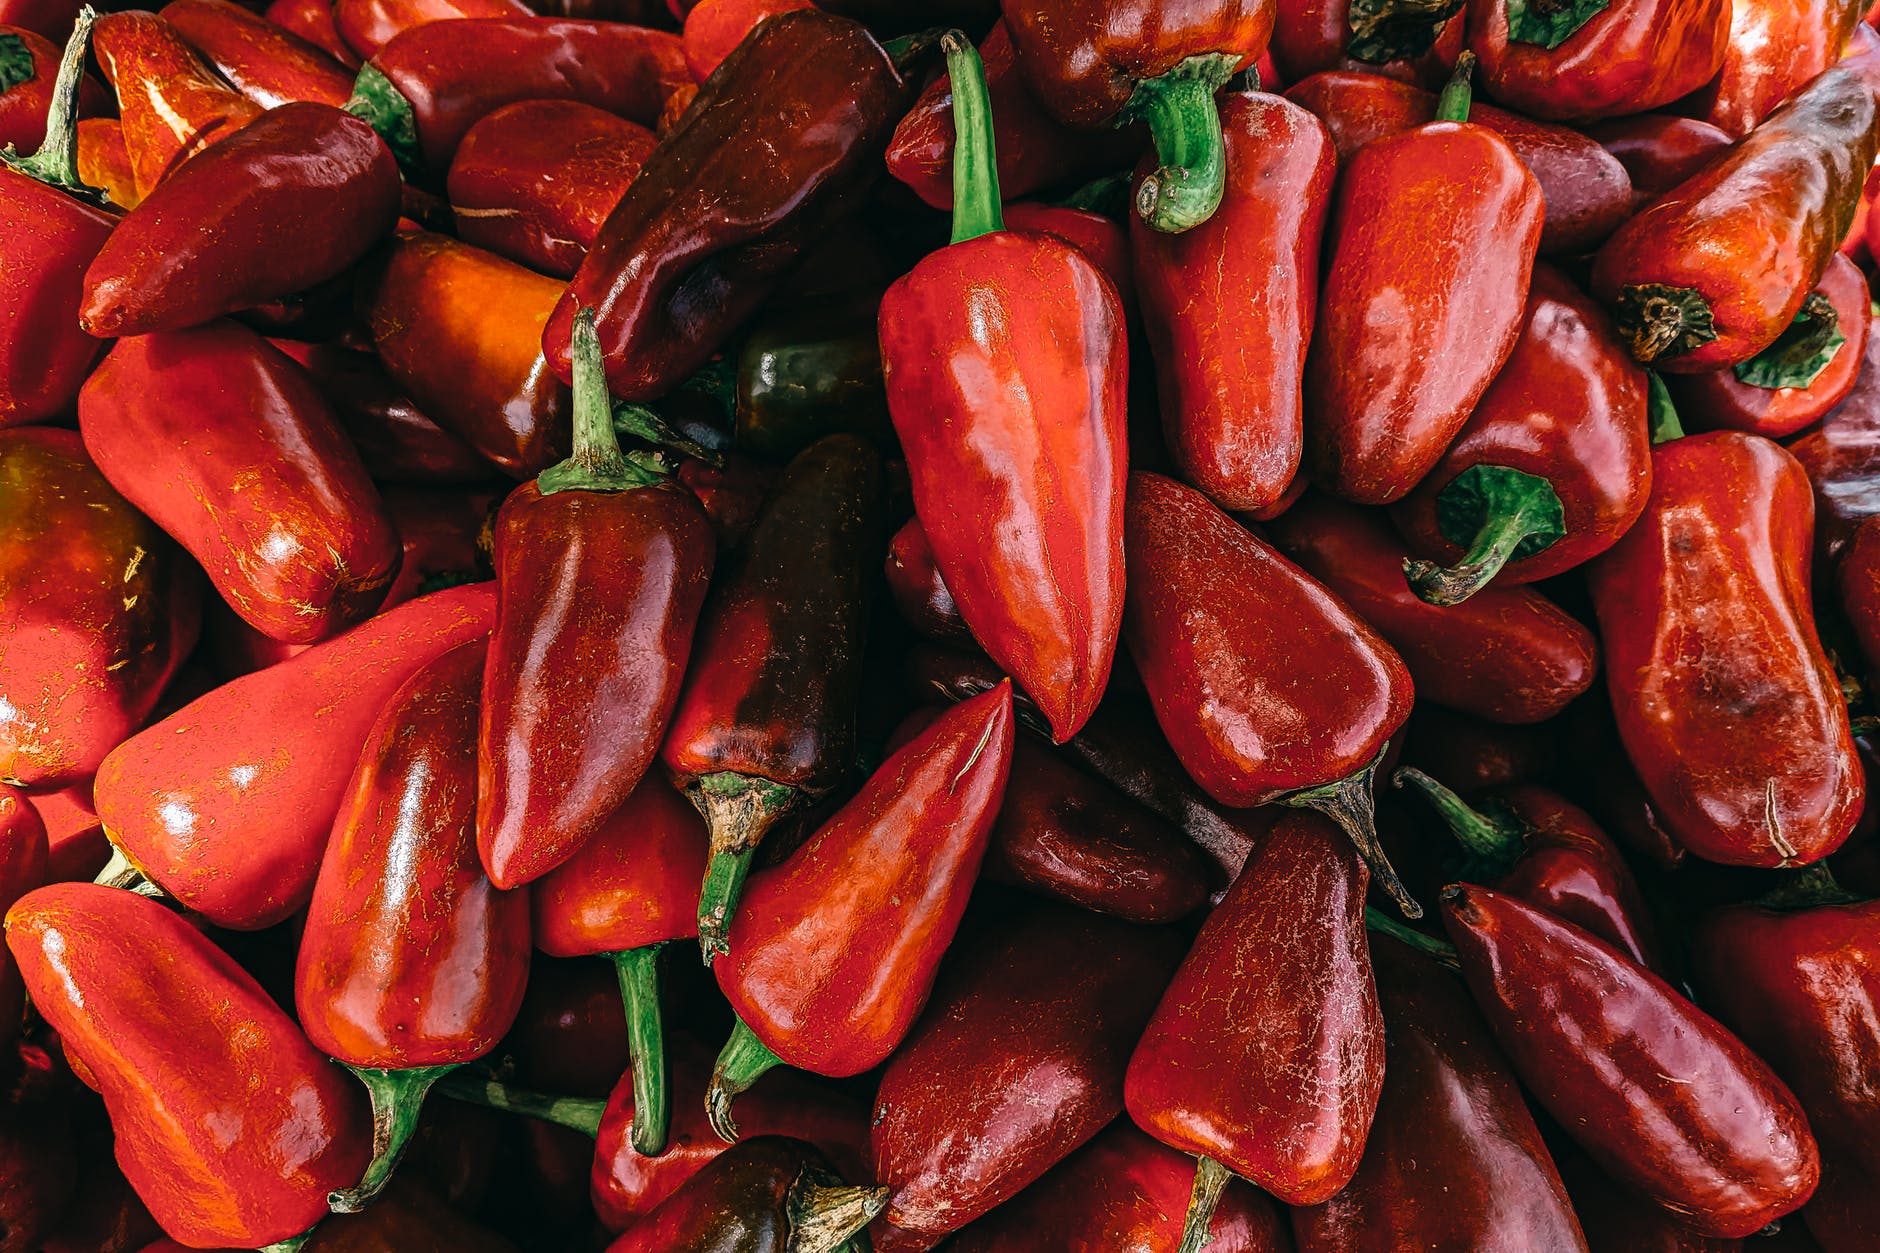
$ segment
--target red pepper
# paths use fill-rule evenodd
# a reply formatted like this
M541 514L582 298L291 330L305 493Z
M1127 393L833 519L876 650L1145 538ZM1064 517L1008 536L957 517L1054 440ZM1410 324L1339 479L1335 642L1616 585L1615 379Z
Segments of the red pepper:
M1382 504L1402 498L1438 461L1516 343L1544 213L1541 189L1505 139L1469 121L1467 76L1474 59L1464 56L1438 107L1436 122L1368 144L1358 151L1340 178L1327 240L1326 278L1307 373L1308 449L1315 481L1336 494L1359 503Z
M754 528L763 505L780 474L778 468L732 452L727 454L725 467L718 470L696 459L686 459L680 464L678 477L699 499L711 520L718 539L721 553L739 550Z
M1642 114L1605 120L1585 130L1623 165L1634 188L1630 208L1635 212L1695 174L1733 144L1732 136L1719 128L1701 120L1663 114Z
M1145 325L1155 351L1163 428L1171 456L1182 476L1229 509L1264 512L1284 498L1298 468L1303 448L1302 411L1303 373L1314 320L1320 240L1336 165L1326 127L1305 110L1277 97L1233 92L1217 104L1223 136L1226 192L1209 222L1173 237L1133 220L1132 239ZM1138 165L1138 179L1153 176L1152 160Z
M1612 547L1645 509L1651 481L1646 375L1629 358L1608 320L1593 302L1550 266L1535 270L1523 326L1513 352L1432 471L1393 510L1393 519L1415 549L1435 561L1415 561L1404 568L1418 595L1436 605L1450 605L1491 585L1525 584L1563 572Z
M1840 404L1826 414L1819 427L1789 442L1788 450L1804 465L1814 490L1816 523L1815 544L1820 570L1827 571L1829 561L1842 553L1865 518L1880 512L1880 337L1870 333L1853 388Z
M144 723L197 638L202 587L192 565L165 533L125 501L90 461L76 432L27 426L0 433L0 600L0 636L11 644L0 652L0 780L36 789L58 789L88 780L113 749Z
M889 592L904 621L916 631L930 638L955 642L970 642L972 636L938 569L932 550L919 519L915 517L908 520L891 540L885 567L885 574Z
M1834 574L1840 604L1854 633L1862 655L1871 668L1880 656L1880 622L1874 615L1880 611L1880 521L1865 518L1854 531L1853 537L1841 551Z
M549 274L567 278L576 271L608 215L639 172L657 142L651 130L579 101L535 100L508 105L487 115L468 130L449 168L448 187L454 219L464 240Z
M1748 134L1784 99L1839 60L1862 15L1863 0L1732 0L1730 28L1721 70L1708 84L1679 103L1679 109L1717 125L1735 139Z
M1721 68L1730 36L1731 0L1573 0L1558 6L1536 6L1509 0L1487 0L1470 6L1467 45L1481 57L1485 87L1502 104L1534 117L1582 121L1641 112L1674 101L1706 83Z
M1616 1184L1571 1142L1552 1136L1553 1153L1589 1245L1595 1253L1618 1249L1628 1253L1745 1253L1746 1241L1701 1235L1682 1224L1677 1217L1642 1195ZM1753 1247L1757 1253L1777 1253L1779 1238L1759 1234ZM1779 1224L1783 1232L1800 1231L1800 1223L1792 1220Z
M341 1072L318 1053L256 981L184 919L136 893L87 884L44 887L19 900L6 915L7 941L24 974L34 1005L105 1099L116 1135L116 1160L169 1234L192 1247L258 1247L297 1236L327 1212L326 1193L356 1178L369 1154L364 1106Z
M1124 311L1126 322L1133 326L1135 320L1136 294L1129 232L1123 224L1101 213L1069 203L1061 205L1035 202L1019 202L1003 205L1002 212L1007 230L1049 233L1075 246L1108 279L1116 290ZM1098 186L1102 186L1111 180L1100 180Z
M493 883L507 891L540 877L573 855L626 800L654 759L676 702L716 551L710 525L696 499L657 468L620 454L590 317L578 320L575 453L507 496L496 523L495 550L499 611L484 682L479 754L478 850Z
M1312 495L1267 526L1274 545L1337 596L1396 651L1414 682L1417 696L1498 723L1528 724L1553 718L1591 686L1597 674L1598 650L1594 634L1535 590L1491 586L1459 606L1439 607L1423 602L1404 580L1406 548L1382 519L1332 498Z
M1127 1107L1136 1124L1164 1143L1200 1159L1180 1253L1198 1253L1219 1193L1232 1174L1247 1178L1289 1205L1313 1205L1331 1198L1351 1180L1362 1154L1383 1079L1384 1034L1364 930L1365 868L1329 821L1320 815L1294 813L1276 825L1206 922L1135 1049L1126 1078Z
M1297 84L1307 77L1328 71L1353 71L1416 83L1440 84L1448 78L1463 47L1465 20L1456 20L1464 5L1457 0L1387 0L1383 3L1353 3L1349 0L1278 0L1270 53L1274 64L1288 83Z
M538 945L518 1019L502 1046L505 1058L513 1059L514 1066L504 1068L521 1087L585 1098L605 1098L629 1068L631 1049L619 982L611 963L547 957ZM535 900L531 902L531 923L536 925L541 916Z
M1624 745L1659 814L1680 843L1709 860L1762 867L1815 861L1843 843L1861 809L1865 793L1842 693L1816 634L1809 600L1810 496L1806 475L1795 459L1759 436L1719 431L1671 441L1654 450L1652 498L1638 524L1587 569L1607 661L1608 686Z
M1789 327L1844 238L1880 141L1880 111L1866 78L1854 69L1831 69L1811 82L1733 148L1629 219L1597 253L1592 280L1594 293L1616 308L1618 325L1637 359L1673 373L1698 372L1747 360L1769 346Z
M11 146L19 152L37 152L46 139L48 117L53 105L55 81L61 59L60 48L28 28L0 25L0 147ZM80 118L94 117L108 111L108 98L102 85L87 74L80 80L78 110Z
M1403 760L1441 778L1449 779L1463 791L1501 787L1548 777L1558 763L1563 751L1559 740L1563 724L1555 721L1525 726L1502 726L1427 703L1419 704L1407 725Z
M97 20L94 53L115 93L139 197L147 196L172 170L193 153L228 136L260 116L263 109L214 76L172 26L153 13L132 11L107 14Z
M1450 971L1399 943L1387 940L1372 949L1386 1031L1383 1089L1359 1167L1349 1186L1325 1203L1292 1212L1299 1253L1396 1253L1409 1249L1548 1250L1557 1253L1586 1253L1587 1245L1560 1177L1518 1087L1487 1028Z
M702 0L685 15L682 37L687 65L694 78L703 83L760 22L782 13L814 7L809 0Z
M1275 22L1272 0L1205 0L1171 4L1163 0L1051 0L1011 7L1004 17L1020 71L1045 110L1067 125L1089 130L1137 119L1146 123L1156 149L1157 165L1135 188L1134 211L1155 229L1175 233L1201 225L1220 205L1226 182L1226 161L1214 95L1233 74L1255 62L1266 49Z
M246 96L268 110L294 101L310 101L343 108L350 97L354 75L325 51L232 0L171 0L159 14L219 73Z
M332 0L273 0L262 12L267 19L326 52L347 69L357 71L362 59L341 39Z
M37 794L29 799L46 829L49 844L46 882L93 881L110 859L110 846L92 805L90 784L88 780L58 792Z
M943 1237L1009 1200L1123 1112L1123 1077L1132 1048L1181 958L1182 940L1167 931L1142 929L1053 906L1039 906L955 945L925 1015L884 1072L872 1115L875 1178L893 1192L887 1222L922 1237Z
M383 491L385 508L404 551L397 576L391 584L381 612L423 594L464 583L476 582L491 576L488 557L482 546L498 497L488 492L448 492L393 486Z
M122 125L116 117L81 119L77 129L76 155L79 180L86 185L103 191L110 204L128 211L140 202L124 141ZM70 324L76 326L75 315Z
M0 23L32 31L57 45L69 40L83 0L0 0Z
M858 1074L884 1062L907 1035L928 996L941 957L951 942L977 874L1007 780L1014 732L1009 684L954 707L889 757L857 794L782 865L752 878L731 929L729 955L713 968L738 1020L721 1054L707 1099L713 1127L728 1142L738 1134L730 1115L732 1101L765 1071L782 1063L837 1078Z
M485 584L453 588L417 599L276 666L227 683L123 743L100 766L96 786L96 808L118 848L169 895L220 926L251 931L279 923L306 904L360 747L383 706L412 675L444 652L487 633L496 614L491 587Z
M0 911L7 909L22 896L48 882L49 843L45 824L22 792L0 782ZM18 967L8 955L0 954L0 1047L12 1052L20 1031L25 1008L25 991Z
M1081 251L1057 237L1002 229L985 85L971 47L954 40L947 46L959 132L952 245L930 255L883 296L879 326L889 407L908 460L915 505L942 576L978 641L1045 712L1056 740L1068 739L1088 719L1107 683L1123 606L1122 530L1127 352L1122 312L1116 292Z
M516 1246L463 1216L422 1184L401 1179L385 1192L365 1213L339 1214L322 1221L299 1253L516 1253ZM143 1248L140 1253L190 1253L186 1247L166 1238Z
M398 389L374 355L333 344L320 344L273 338L269 342L302 364L333 410L375 482L453 486L488 483L492 476L490 463L425 415Z
M1443 894L1443 915L1471 990L1526 1087L1613 1178L1653 1199L1701 1234L1747 1236L1800 1205L1814 1189L1820 1171L1816 1146L1796 1098L1750 1050L1658 978L1600 939L1515 898L1478 887L1452 884Z
M529 18L533 16L531 9L519 0L332 0L333 24L344 42L359 58L374 58L388 42L403 32L430 23L467 19Z

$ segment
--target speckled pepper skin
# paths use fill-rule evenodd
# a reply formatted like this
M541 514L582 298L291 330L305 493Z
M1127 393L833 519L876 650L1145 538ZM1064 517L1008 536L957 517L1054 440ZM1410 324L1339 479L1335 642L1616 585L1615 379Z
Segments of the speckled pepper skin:
M342 109L352 94L354 73L324 50L282 26L229 0L172 0L159 13L217 71L247 97L268 110L293 101L318 102Z
M218 142L261 115L263 109L212 74L175 29L155 14L140 10L104 14L94 26L92 48L98 63L116 93L125 141L139 197L147 196L183 160L205 146Z
M0 215L10 263L0 271L0 429L61 418L69 413L83 383L106 346L78 327L85 271L120 219L114 213L86 204L39 180L9 168L0 168Z
M1731 0L1648 0L1610 3L1555 48L1514 39L1509 34L1509 0L1484 0L1468 7L1468 45L1480 59L1482 84L1497 101L1536 118L1581 121L1641 112L1675 100L1704 85L1721 68L1730 37Z

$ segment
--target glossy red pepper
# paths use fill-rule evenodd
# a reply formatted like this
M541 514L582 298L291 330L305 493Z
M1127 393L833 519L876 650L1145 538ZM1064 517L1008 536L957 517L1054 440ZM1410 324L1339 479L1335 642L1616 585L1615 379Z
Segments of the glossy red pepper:
M915 517L908 520L895 534L889 545L885 574L889 592L904 621L917 632L931 638L956 642L971 642L972 636L938 569L932 550L919 519Z
M1696 372L1744 362L1769 346L1789 327L1844 238L1880 142L1880 111L1866 78L1854 69L1830 69L1812 81L1732 149L1637 213L1608 240L1595 258L1593 293L1615 308L1619 327L1637 359L1675 373Z
M1799 1104L1773 1072L1723 1027L1684 1000L1674 989L1605 942L1516 898L1475 886L1453 885L1443 893L1443 914L1471 991L1525 1085L1573 1138L1615 1179L1647 1195L1702 1235L1746 1236L1799 1206L1814 1189L1819 1175L1818 1152Z
M310 101L343 108L350 97L354 75L325 51L262 16L229 0L172 0L159 13L219 73L247 97L268 110L294 101Z
M1273 63L1288 84L1297 84L1312 75L1328 71L1356 71L1410 82L1440 85L1450 74L1462 49L1466 19L1459 18L1464 6L1451 0L1394 0L1353 5L1349 0L1278 0L1270 50Z
M1880 620L1876 620L1876 612L1880 612L1880 522L1869 518L1860 523L1840 553L1834 572L1834 581L1841 606L1853 631L1861 652L1871 667L1880 655Z
M61 58L60 48L31 30L0 24L0 147L11 146L19 152L36 152L45 142L48 116L53 105L55 82ZM86 74L79 86L78 116L89 119L107 111L108 97L102 85Z
M1055 236L1003 230L984 83L972 48L954 40L947 48L960 133L952 245L930 255L891 288L881 302L880 336L889 407L908 460L916 509L946 585L979 642L1045 712L1056 740L1068 739L1086 721L1106 687L1122 611L1122 530L1127 352L1121 306L1114 289L1081 251Z
M333 21L340 38L359 58L374 58L385 45L400 33L429 23L478 18L527 18L533 16L531 9L519 0L332 0Z
M99 768L95 797L98 812L119 849L170 895L219 926L257 930L284 920L310 900L322 855L358 754L380 709L413 674L445 651L488 632L495 616L493 589L484 584L458 587L419 598L287 661L223 685L123 743Z
M48 883L49 844L47 830L36 809L28 801L25 794L8 785L0 783L0 912L8 908L23 895ZM25 1007L25 990L18 968L9 955L0 954L0 1048L13 1052L22 1024ZM6 1116L0 1112L0 1124Z
M1156 354L1162 423L1171 456L1182 476L1229 509L1265 512L1284 498L1303 453L1303 375L1317 296L1319 242L1331 193L1335 161L1327 128L1305 110L1278 97L1234 92L1217 103L1225 146L1226 192L1210 220L1179 235L1166 235L1133 218L1132 242L1145 326ZM1153 174L1152 158L1138 165L1138 179Z
M1636 211L1698 172L1733 144L1732 135L1702 120L1663 114L1649 113L1609 119L1587 127L1585 131L1623 165L1632 183L1631 211Z
M694 78L702 83L761 22L782 13L813 7L810 0L701 0L685 15L682 37L687 65Z
M1787 443L1788 450L1803 464L1813 487L1815 502L1815 548L1827 570L1826 562L1842 553L1865 518L1880 512L1880 337L1870 333L1853 388L1840 404L1826 414L1818 427Z
M266 18L324 51L347 69L357 71L362 59L341 39L332 0L272 0L262 12Z
M713 1127L726 1141L737 1138L730 1104L759 1075L781 1063L837 1078L858 1074L883 1062L905 1038L928 997L940 959L951 942L978 872L1008 777L1014 732L1010 687L1005 683L950 710L888 758L857 794L782 865L752 877L731 929L729 953L713 969L739 1020L720 1055L707 1101Z
M1516 343L1543 220L1542 190L1506 140L1469 118L1466 56L1437 108L1437 121L1363 146L1341 174L1326 242L1325 281L1306 375L1307 447L1314 481L1337 495L1369 505L1402 499L1440 458Z
M103 1095L116 1133L116 1158L168 1234L194 1247L237 1246L256 1248L299 1235L327 1212L326 1193L355 1179L369 1155L364 1105L342 1072L320 1055L254 979L180 916L136 893L87 884L44 887L19 900L6 915L7 942L23 972L34 1004Z
M1481 58L1484 86L1502 104L1537 118L1583 121L1640 112L1671 102L1702 86L1719 71L1730 39L1731 0L1575 0L1556 6L1533 6L1510 0L1485 0L1469 7L1468 46Z
M1793 92L1838 61L1863 12L1862 0L1732 0L1730 28L1721 69L1713 80L1679 103L1678 109L1717 125L1735 139L1748 134L1766 115Z
M112 205L128 210L140 202L125 146L121 121L114 117L82 119L77 129L77 168L80 181L104 192ZM76 316L70 322L76 326Z
M492 477L492 466L465 443L433 421L399 390L375 355L334 344L320 344L276 338L269 342L302 364L332 408L375 482L458 486L488 482Z
M1622 741L1660 816L1680 843L1704 858L1729 864L1776 866L1809 863L1836 849L1852 829L1865 795L1840 686L1817 638L1809 601L1811 498L1803 467L1779 447L1757 436L1717 431L1674 440L1655 449L1651 500L1640 520L1617 545L1587 567L1606 654L1608 686Z
M1143 929L1051 906L1039 906L955 944L927 1011L884 1072L871 1119L875 1179L893 1191L886 1221L920 1236L941 1238L1011 1199L1123 1112L1123 1077L1132 1048L1181 958L1182 940L1168 931Z
M515 103L493 111L469 129L452 160L448 180L450 203L462 240L561 278L574 274L610 212L637 175L657 142L651 130L579 101L537 100Z
M200 618L201 580L174 542L120 496L93 464L76 432L27 426L0 435L0 609L0 635L11 643L0 654L0 780L37 789L56 789L86 781L112 750L142 725L196 640Z
M1078 248L1114 286L1123 307L1126 324L1133 328L1136 322L1136 287L1133 274L1130 236L1125 225L1093 209L1078 207L1076 203L1053 204L1031 201L1004 204L1001 212L1008 230L1040 232L1056 236ZM1080 200L1084 188L1072 200ZM1099 187L1112 180L1099 180Z
M1678 1218L1641 1194L1616 1184L1571 1142L1557 1136L1550 1138L1554 1156L1592 1253L1745 1253L1746 1241L1703 1235L1683 1225ZM1759 1253L1775 1253L1777 1240L1759 1235L1753 1248ZM1800 1224L1791 1220L1780 1224L1784 1231L1800 1230Z
M139 197L147 196L180 162L205 146L218 142L261 115L262 108L222 82L207 68L174 28L151 12L129 11L107 14L97 20L94 51L104 75L116 93L127 148Z

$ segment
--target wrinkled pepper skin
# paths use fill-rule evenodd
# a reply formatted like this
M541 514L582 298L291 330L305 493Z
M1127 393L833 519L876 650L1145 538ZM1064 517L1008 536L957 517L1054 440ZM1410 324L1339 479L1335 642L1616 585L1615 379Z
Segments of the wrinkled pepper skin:
M168 536L120 495L94 466L76 432L29 426L0 432L0 597L0 701L8 712L0 721L0 780L40 790L53 790L85 781L116 746L142 726L198 636L202 585L193 565Z
M77 316L83 299L84 272L119 221L113 213L83 202L46 183L11 168L0 168L0 235L8 252L8 264L0 270L0 429L58 418L66 415L105 346L80 329Z
M0 132L0 148L10 145L19 153L35 153L45 140L47 116L52 102L52 90L62 50L32 30L0 24L0 130ZM108 97L102 86L87 74L80 89L78 116L86 119L107 111Z
M1298 1253L1399 1253L1404 1250L1525 1250L1587 1253L1588 1246L1563 1184L1520 1090L1486 1025L1451 972L1392 939L1373 946L1378 993L1387 1029L1383 1089L1359 1167L1349 1186L1324 1204L1292 1211Z
M1443 893L1443 916L1471 991L1524 1084L1572 1137L1615 1179L1649 1196L1702 1235L1745 1237L1799 1206L1817 1186L1819 1155L1800 1105L1772 1071L1718 1023L1685 1001L1675 990L1604 942L1528 904L1484 888L1454 884Z
M1842 554L1866 518L1880 512L1880 335L1870 334L1853 389L1815 428L1786 445L1806 470L1814 490L1816 522L1815 547L1824 563Z
M801 1247L795 1235L797 1198L809 1187L841 1187L841 1180L821 1151L806 1142L777 1136L748 1138L712 1161L607 1248L606 1253L666 1253L680 1249L711 1253L794 1253ZM866 1215L858 1212L858 1227L867 1223Z
M1705 121L1666 114L1650 113L1610 119L1587 127L1585 131L1622 164L1631 180L1633 192L1630 210L1634 212L1698 172L1733 143L1732 135Z
M269 342L299 362L333 410L375 483L454 487L488 483L495 476L490 463L419 410L415 404L397 388L375 355L335 344L317 344L275 338Z
M574 274L606 218L637 175L657 142L651 130L580 101L534 100L508 105L485 116L468 130L451 163L447 185L454 218L463 242L484 248L546 274L567 278Z
M224 320L193 329L122 339L80 393L80 422L88 450L112 484L196 556L231 607L268 636L290 643L313 643L345 630L377 609L400 562L399 542L359 458L306 372L247 328Z
M1279 820L1207 920L1135 1048L1125 1080L1127 1107L1136 1124L1170 1147L1219 1163L1291 1205L1317 1205L1340 1191L1356 1171L1384 1079L1384 1034L1362 915L1368 873L1329 818L1298 812Z
M295 101L314 102L342 109L352 94L353 74L321 48L231 0L172 0L159 13L219 73L247 97L267 110Z
M530 18L535 14L520 0L332 0L332 20L340 38L358 58L374 58L385 45L400 33L428 23L468 19Z
M1131 241L1145 328L1155 352L1163 427L1171 456L1182 477L1229 509L1262 513L1279 503L1296 474L1303 451L1303 375L1317 296L1319 245L1332 188L1335 161L1327 128L1304 109L1275 96L1233 92L1218 103L1226 147L1228 188L1221 205L1205 223L1175 236L1158 230L1132 214ZM1138 178L1147 177L1156 166L1152 155L1138 165Z
M228 313L293 295L344 272L391 231L399 215L400 185L395 161L368 125L346 112L324 104L292 103L273 109L177 169L114 229L87 271L79 323L99 337L130 336L191 327Z
M702 366L786 277L793 264L857 205L879 165L882 151L912 92L885 50L857 23L815 10L799 10L764 23L699 91L682 124L652 156L609 216L544 332L543 347L558 378L572 380L569 344L576 309L594 308L611 392L621 400L640 401L663 396Z
M357 71L362 60L340 37L332 0L273 0L262 11L265 18L324 51L347 69Z
M1306 374L1307 445L1315 483L1358 504L1384 504L1400 499L1436 464L1517 341L1544 214L1541 188L1505 140L1477 123L1435 122L1361 147L1341 174L1325 244L1326 276Z
M379 712L395 692L424 665L458 645L485 635L496 617L493 590L488 583L451 588L407 603L340 637L262 671L228 682L125 742L100 767L95 792L97 811L117 846L170 895L219 926L252 931L283 921L310 900L321 858L359 753Z
M561 293L563 284L498 256L441 235L417 232L398 236L365 282L360 299L379 357L391 379L427 415L505 473L519 479L538 473L567 455L571 439L570 394L550 373L540 348L541 330Z
M1806 864L1833 852L1851 831L1864 801L1864 785L1839 684L1817 637L1809 601L1809 560L1813 505L1806 475L1795 458L1759 436L1717 431L1672 441L1655 449L1651 500L1637 525L1587 569L1606 654L1608 686L1622 741L1658 812L1680 844L1710 861L1767 867Z
M1722 66L1730 39L1731 0L1616 0L1602 7L1554 48L1511 34L1510 0L1485 0L1469 6L1468 45L1480 59L1483 84L1494 98L1510 108L1540 119L1582 121L1642 112L1678 99L1708 82ZM1549 10L1528 9L1544 21L1553 16Z
M1409 587L1402 572L1407 550L1382 519L1337 500L1313 494L1265 527L1275 546L1338 597L1395 650L1412 678L1417 696L1493 722L1518 725L1546 721L1591 687L1598 670L1598 645L1593 633L1535 590L1491 586L1458 605L1441 607L1425 603Z
M1839 60L1863 13L1862 0L1732 0L1731 23L1722 66L1716 78L1678 104L1678 110L1701 118L1725 130L1734 139L1748 134L1784 99Z
M926 1013L884 1072L871 1119L875 1180L894 1190L886 1219L903 1230L934 1238L957 1230L1015 1196L1123 1112L1123 1077L1130 1052L1182 956L1179 936L1043 905L953 949Z
M183 160L203 147L222 140L261 115L262 108L222 82L202 62L174 28L152 12L128 11L102 15L94 28L93 50L101 69L116 93L125 139L139 197L145 197Z
M1592 275L1593 293L1616 310L1616 320L1636 359L1672 373L1696 372L1736 364L1764 350L1787 328L1821 278L1852 221L1864 180L1880 147L1880 110L1865 77L1853 69L1829 69L1798 93L1728 152L1638 212L1598 251Z
M179 915L134 893L82 883L42 888L21 899L6 916L7 941L26 978L33 1002L104 1097L116 1135L116 1161L168 1234L193 1247L259 1247L303 1233L327 1212L327 1192L352 1182L365 1165L369 1137L363 1101L346 1075L320 1055L255 980Z

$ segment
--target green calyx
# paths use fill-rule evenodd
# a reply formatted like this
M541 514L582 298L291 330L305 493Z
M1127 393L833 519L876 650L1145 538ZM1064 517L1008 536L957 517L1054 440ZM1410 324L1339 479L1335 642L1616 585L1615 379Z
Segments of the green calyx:
M613 423L616 434L624 434L664 450L696 459L716 469L721 469L727 464L723 451L707 447L690 438L666 421L660 413L646 405L622 402L614 407Z
M299 1253L311 1240L314 1231L310 1230L297 1236L262 1247L256 1253Z
M360 69L345 109L368 123L381 137L407 176L416 179L423 175L423 159L416 128L415 113L409 100L374 64L367 62Z
M1434 121L1467 122L1472 102L1472 90L1471 81L1476 62L1475 53L1465 50L1460 56L1438 99Z
M1825 861L1820 861L1784 873L1780 884L1752 902L1762 908L1787 911L1838 905L1862 904L1868 899L1849 891L1840 884Z
M32 50L20 35L8 33L0 34L0 92L4 92L31 80L37 72L37 66Z
M1135 211L1150 227L1168 233L1181 233L1205 222L1217 210L1224 194L1226 178L1225 145L1214 96L1236 72L1240 58L1233 54L1204 54L1188 58L1162 77L1140 81L1118 118L1119 125L1141 120L1149 127L1159 165L1145 177L1135 192Z
M1324 814L1338 824L1352 842L1379 887L1394 901L1405 916L1414 919L1422 917L1423 911L1394 870L1379 841L1375 825L1373 777L1388 748L1388 742L1365 767L1346 778L1289 793L1278 798L1277 803L1293 808L1309 808Z
M1590 20L1608 7L1610 0L1507 0L1508 37L1512 41L1538 45L1549 50L1559 47Z
M0 151L0 163L87 202L101 206L110 202L104 190L84 185L78 174L76 147L78 102L83 82L84 63L97 13L89 4L79 11L72 34L65 45L57 72L47 116L44 141L34 155L21 157L10 144Z
M732 919L758 845L770 829L806 797L803 791L759 777L726 771L698 777L685 792L706 821L711 845L710 859L702 886L698 914L702 958L708 967L717 955L727 952Z
M1817 291L1810 293L1789 326L1776 341L1755 356L1734 366L1735 377L1745 384L1770 390L1808 388L1834 359L1846 341L1837 312L1826 296Z
M1644 364L1687 353L1718 338L1713 311L1702 293L1693 288L1654 284L1624 286L1618 295L1615 321L1634 358Z
M1364 920L1367 930L1388 936L1410 947L1453 970L1460 970L1459 960L1455 948L1446 942L1417 930L1375 908L1367 906L1364 911Z
M733 1102L767 1072L784 1062L761 1041L742 1019L738 1019L717 1060L706 1098L708 1121L717 1135L727 1143L734 1143L740 1134L731 1113Z
M1685 433L1667 387L1660 375L1654 371L1647 371L1648 381L1648 426L1650 442L1655 446L1683 437Z
M1498 877L1508 871L1525 851L1527 828L1507 806L1495 803L1480 809L1472 807L1453 791L1423 772L1413 768L1401 768L1393 776L1393 784L1399 788L1408 787L1422 795L1436 811L1466 856L1467 864L1461 868L1461 878Z
M1378 65L1422 55L1432 48L1444 23L1462 10L1464 0L1351 0L1348 23L1351 34L1346 47L1347 53L1354 59Z
M455 1065L390 1069L347 1066L369 1091L373 1113L373 1157L358 1185L329 1193L328 1204L335 1213L356 1213L367 1207L388 1184L415 1130L426 1094L437 1081L459 1067Z
M1439 529L1447 539L1467 549L1460 563L1446 567L1427 560L1405 559L1405 576L1418 597L1435 606L1458 605L1488 585L1507 564L1545 550L1566 535L1564 508L1550 480L1505 466L1478 464L1461 472L1437 494L1436 513Z
M448 1077L436 1085L439 1093L453 1100L531 1117L578 1131L590 1137L597 1137L606 1102L600 1099L553 1096L511 1087L493 1080L459 1073Z
M885 1187L851 1186L831 1171L814 1165L806 1166L787 1192L785 1204L791 1233L790 1253L835 1253L846 1248L852 1253L869 1247L862 1231L884 1211L892 1191Z
M962 31L950 30L942 37L951 88L953 118L956 137L953 158L953 210L951 242L958 243L1004 229L992 112L983 63L976 49Z
M625 491L665 481L648 463L622 455L615 431L614 417L592 310L583 308L575 313L570 350L573 368L573 451L567 459L539 473L535 484L544 496L571 489L605 493Z
M613 954L626 1017L635 1102L630 1138L634 1151L645 1157L659 1156L667 1145L670 1123L670 1089L666 1061L658 963L664 944L656 943Z

